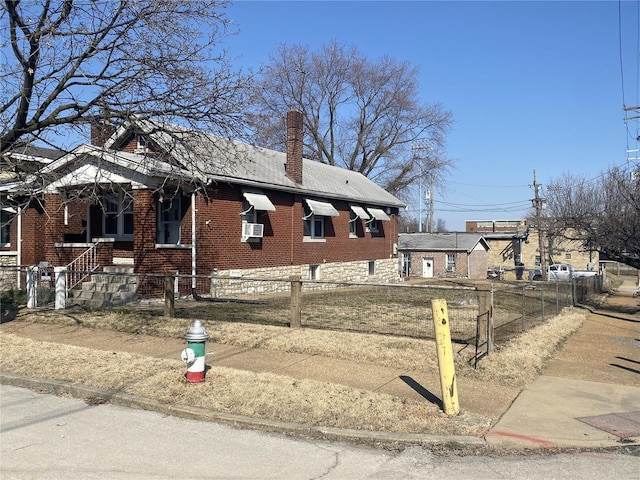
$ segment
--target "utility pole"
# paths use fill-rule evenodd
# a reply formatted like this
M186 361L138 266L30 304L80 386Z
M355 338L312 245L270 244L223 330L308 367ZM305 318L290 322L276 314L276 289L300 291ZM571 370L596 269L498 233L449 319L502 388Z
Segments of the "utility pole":
M539 192L540 186L537 182L535 169L533 173L534 178L533 183L535 197L532 201L535 211L536 221L538 230L538 234L540 258L540 265L542 278L545 282L547 280L546 263L544 248L543 233L541 218L541 211L543 207L544 199L540 197Z
M429 233L432 234L434 233L434 173L430 171L430 179L429 202Z
M635 119L636 125L640 117L640 105L635 106L623 107L625 114L624 118L625 126L628 131L627 122ZM628 162L632 161L637 163L640 159L640 150L639 146L640 140L640 135L638 135L635 140L636 140L635 148L627 143L627 160Z

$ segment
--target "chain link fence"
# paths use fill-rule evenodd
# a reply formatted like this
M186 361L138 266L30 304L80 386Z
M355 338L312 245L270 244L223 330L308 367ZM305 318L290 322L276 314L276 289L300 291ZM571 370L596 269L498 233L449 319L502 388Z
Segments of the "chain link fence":
M237 322L336 330L417 338L433 338L435 334L431 306L432 299L447 300L451 337L454 342L476 345L477 358L490 352L494 345L499 345L560 313L562 309L584 301L595 293L603 291L602 277L576 279L572 282L458 283L449 282L421 284L402 283L388 284L313 281L296 278L285 279L220 276L188 276L167 272L163 274L137 274L124 271L92 272L91 280L69 291L66 297L66 308L112 308L124 312L139 312L157 316L169 315L184 318L197 318L207 322ZM5 304L9 301L20 302L21 292L26 292L30 268L36 307L53 307L55 280L55 273L52 268L43 266L0 268L1 288Z

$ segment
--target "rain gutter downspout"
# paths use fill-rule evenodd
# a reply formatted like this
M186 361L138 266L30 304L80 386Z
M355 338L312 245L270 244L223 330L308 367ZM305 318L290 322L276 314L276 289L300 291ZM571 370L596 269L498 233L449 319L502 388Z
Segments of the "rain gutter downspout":
M191 284L192 292L195 292L196 284L196 193L194 192L191 196L191 220L192 224L191 241L191 279Z
M16 258L17 268L17 289L21 289L21 281L20 268L22 264L22 207L18 206L17 215L17 254Z

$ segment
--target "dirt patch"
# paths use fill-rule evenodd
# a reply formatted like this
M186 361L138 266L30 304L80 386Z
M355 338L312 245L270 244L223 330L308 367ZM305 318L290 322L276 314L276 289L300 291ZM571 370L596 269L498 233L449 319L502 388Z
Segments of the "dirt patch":
M283 421L350 429L453 435L482 435L500 416L523 387L533 380L565 340L584 323L586 311L569 310L521 336L481 361L477 370L469 365L472 347L455 346L455 360L462 410L460 415L450 418L441 412L436 402L353 387L347 379L343 382L329 382L268 372L255 372L211 365L206 383L193 386L184 381L184 366L176 357L176 347L193 320L139 317L132 313L96 312L75 312L60 314L54 311L19 312L14 320L0 326L0 339L3 353L0 359L0 369L5 372L78 383L147 397L171 404L186 404L219 411ZM407 372L422 385L437 376L438 369L435 346L432 341L377 335L235 323L217 322L206 326L212 342L276 352L286 352L354 362ZM142 340L143 334L160 342L166 342L167 359L147 356ZM39 330L41 335L27 334L27 330ZM431 394L440 395L439 389L431 388ZM157 352L160 347L155 345L150 350ZM26 328L34 323L41 328Z

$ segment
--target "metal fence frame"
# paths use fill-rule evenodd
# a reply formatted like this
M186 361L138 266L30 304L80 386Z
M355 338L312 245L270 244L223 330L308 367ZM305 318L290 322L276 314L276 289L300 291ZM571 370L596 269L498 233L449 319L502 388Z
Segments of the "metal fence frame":
M212 321L262 323L299 328L318 328L416 338L434 338L431 301L440 297L447 300L452 338L454 342L475 346L474 364L492 352L493 348L557 315L565 308L583 302L595 293L603 292L602 277L580 278L570 282L465 283L444 282L436 284L334 282L293 278L284 279L223 276L200 276L176 275L175 271L158 274L136 274L137 301L114 307L129 311L152 312L157 316L190 316ZM36 291L36 299L29 307L52 306L56 273L50 268L33 267L10 267L19 275L24 275L23 290L28 286ZM112 279L123 273L92 272L96 276ZM66 306L73 306L73 300L67 297ZM34 282L28 282L30 271Z

